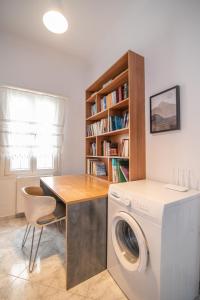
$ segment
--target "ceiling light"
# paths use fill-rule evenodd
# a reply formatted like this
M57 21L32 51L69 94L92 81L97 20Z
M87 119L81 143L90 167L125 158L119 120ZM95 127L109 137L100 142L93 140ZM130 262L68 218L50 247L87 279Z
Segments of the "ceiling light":
M47 29L52 32L55 33L60 34L65 32L68 28L68 22L67 20L60 12L56 11L47 11L43 16L43 22Z

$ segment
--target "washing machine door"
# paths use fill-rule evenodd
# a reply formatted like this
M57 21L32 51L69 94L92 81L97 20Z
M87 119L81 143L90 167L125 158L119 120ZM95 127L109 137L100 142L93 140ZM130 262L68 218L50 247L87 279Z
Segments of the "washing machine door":
M146 270L148 258L148 251L145 237L140 227L133 217L128 214L124 212L119 212L114 218L112 224L112 240L114 249L117 256L122 266L129 271L136 272L134 271L143 272Z

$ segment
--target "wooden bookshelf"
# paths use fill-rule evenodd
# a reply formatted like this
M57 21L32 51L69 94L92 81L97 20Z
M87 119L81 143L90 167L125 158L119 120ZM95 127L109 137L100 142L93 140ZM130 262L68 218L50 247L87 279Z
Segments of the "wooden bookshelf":
M101 178L113 182L112 173L112 159L128 160L129 166L129 180L145 179L145 115L144 92L144 58L141 56L131 51L128 51L113 65L89 87L86 90L86 174L87 172L87 159L98 159L99 161L103 161L106 167L106 176L98 176ZM123 97L114 103L107 103L107 107L103 110L101 99L111 93L117 90L121 87L123 92L124 84L128 84L128 97ZM106 132L91 136L87 136L87 126L93 124L102 120L103 119L107 119L108 128ZM118 128L115 130L111 130L112 117L118 116L122 118L128 110L129 119L128 126L124 128ZM111 143L118 144L119 147L117 155L104 155L102 149L102 142L109 140ZM128 157L122 157L120 151L121 144L124 139L129 139L129 152ZM95 143L96 147L96 152L94 156L90 153L92 143ZM95 114L92 110L92 106L95 106Z

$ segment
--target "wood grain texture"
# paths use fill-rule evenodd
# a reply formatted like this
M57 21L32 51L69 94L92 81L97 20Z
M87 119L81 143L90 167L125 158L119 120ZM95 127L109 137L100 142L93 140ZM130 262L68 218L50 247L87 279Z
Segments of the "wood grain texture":
M128 109L129 113L129 127L124 129L106 132L97 136L90 137L86 137L85 143L86 147L86 160L89 153L89 148L90 142L96 138L97 148L97 156L102 162L101 151L102 146L101 141L110 139L113 142L117 142L124 138L129 138L129 181L143 179L146 177L146 164L145 141L145 95L144 72L144 57L134 52L129 50L112 66L91 85L86 91L86 111L88 112L90 108L90 103L96 99L97 107L97 113L89 118L86 114L86 126L94 122L103 118L108 118L108 127L109 129L110 116L122 114L124 110ZM129 93L128 98L106 109L105 111L101 112L100 107L100 101L101 97L113 91L125 82L128 82ZM108 180L112 182L112 169L111 160L109 160L106 166ZM104 88L102 85L111 80Z
M144 58L141 56L131 51L128 52L129 88L129 99L130 97L129 106L129 114L130 118L129 129L129 133L130 161L129 159L130 180L144 179L146 175L146 166L145 143L145 112L144 79Z
M63 176L43 177L41 179L41 183L43 183L56 195L61 199L64 203L69 205L74 203L83 202L88 200L99 199L97 198L107 197L109 185L109 182L89 175L67 175Z
M115 77L124 71L128 68L128 53L126 53L115 63L103 74L91 85L87 88L86 93L86 99L93 93L101 89L103 84L109 80Z

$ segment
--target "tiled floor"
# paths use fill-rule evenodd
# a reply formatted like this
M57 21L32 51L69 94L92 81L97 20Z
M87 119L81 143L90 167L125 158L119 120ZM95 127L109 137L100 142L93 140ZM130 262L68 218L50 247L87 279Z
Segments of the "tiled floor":
M21 247L21 243L25 228L25 218L18 218L16 219L0 219L0 299L3 300L51 300L84 300L88 299L95 300L125 300L126 298L110 276L107 271L101 273L68 291L65 290L64 245L64 236L54 226L44 230L36 266L34 271L31 275L27 270L28 262L28 257L30 246L30 238L27 242L26 246L22 252Z

